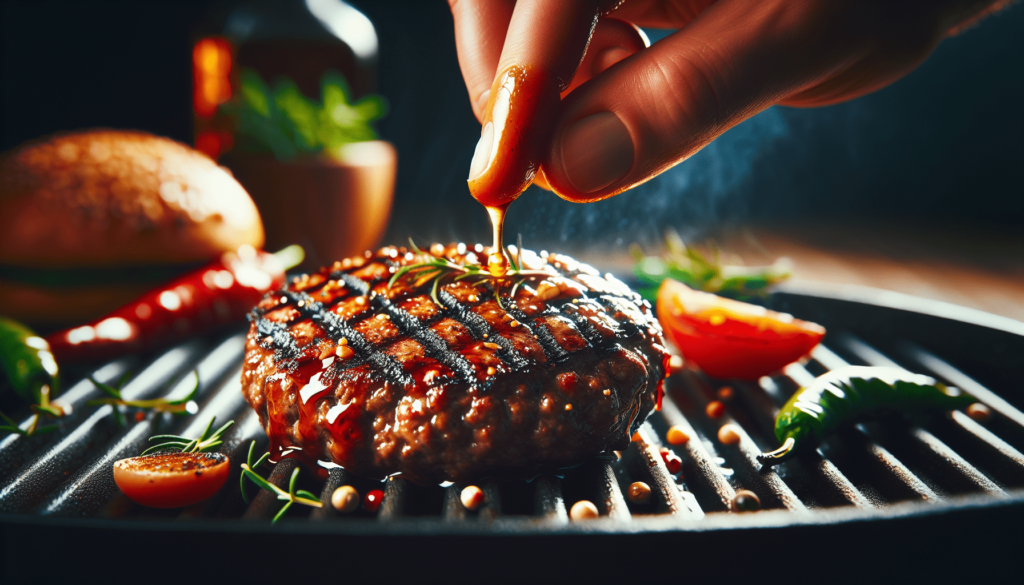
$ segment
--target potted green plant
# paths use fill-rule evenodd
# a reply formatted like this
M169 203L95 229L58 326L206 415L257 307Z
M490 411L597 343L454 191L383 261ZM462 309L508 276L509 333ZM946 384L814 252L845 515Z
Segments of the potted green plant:
M264 221L269 250L296 243L307 249L305 268L314 268L361 252L378 244L390 214L398 155L391 144L378 140L371 123L385 114L386 104L380 96L371 95L354 102L343 75L329 71L322 77L320 102L307 97L288 79L279 79L272 89L252 70L241 70L236 98L221 108L235 122L233 148L221 159L253 197Z

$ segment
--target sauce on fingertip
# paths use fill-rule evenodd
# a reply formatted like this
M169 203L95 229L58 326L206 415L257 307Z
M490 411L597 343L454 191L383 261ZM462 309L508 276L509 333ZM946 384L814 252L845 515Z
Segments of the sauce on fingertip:
M509 263L503 252L503 223L507 208L532 182L537 173L541 156L538 145L545 143L537 133L548 131L559 100L558 81L542 70L527 66L513 65L504 70L494 82L483 122L482 139L491 143L478 145L472 166L474 176L467 183L474 198L486 207L491 220L494 234L492 253L488 259L488 269L494 277L505 276Z

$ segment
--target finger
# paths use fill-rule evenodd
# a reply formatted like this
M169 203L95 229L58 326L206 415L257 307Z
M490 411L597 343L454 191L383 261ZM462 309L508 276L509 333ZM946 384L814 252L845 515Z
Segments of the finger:
M648 47L650 43L646 35L636 26L626 22L611 18L602 18L595 29L585 55L569 87L561 93L563 98L582 84L603 72L619 61ZM533 184L546 190L551 190L541 167L534 178Z
M723 0L708 7L682 30L621 62L566 97L562 105L551 146L544 162L544 175L552 189L562 197L575 201L590 201L609 197L643 182L687 158L730 127L789 95L810 87L838 71L850 68L867 50L864 42L846 32L866 25L869 11L838 7L840 3L776 0L751 3L738 0ZM849 22L862 13L866 21Z
M528 186L535 176L540 155L546 150L552 121L559 104L559 92L569 86L582 59L601 10L603 3L593 0L566 0L555 2L544 0L521 0L515 5L498 66L498 74L492 85L482 121L483 129L470 168L469 188L474 197L490 207L505 207Z
M488 100L490 88L494 80L506 34L516 0L448 0L454 21L456 45L459 63L469 95L471 106L478 120L482 120L484 108Z
M569 87L561 93L563 97L587 81L597 76L618 62L648 47L650 43L645 34L633 24L614 18L601 18L596 26L585 55L575 74Z
M638 26L659 29L676 29L681 28L693 20L705 9L717 0L625 0L609 13L609 16L630 22Z

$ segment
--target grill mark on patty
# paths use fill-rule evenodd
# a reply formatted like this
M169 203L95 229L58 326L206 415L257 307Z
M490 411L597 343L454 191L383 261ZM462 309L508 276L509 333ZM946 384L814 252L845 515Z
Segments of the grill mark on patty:
M337 280L343 282L345 286L361 295L365 296L370 292L371 284L360 278L346 272L340 271L335 271L330 274L330 280Z
M476 371L472 364L461 355L449 347L447 343L425 324L405 310L394 305L390 300L378 295L374 301L390 316L392 321L404 335L413 339L422 345L427 355L445 366L460 377L465 383L472 384L476 383ZM440 319L436 317L430 321L436 321Z
M446 291L440 290L437 295L443 310L448 310L448 316L464 325L476 339L485 340L495 343L501 348L497 351L497 356L516 370L529 366L529 361L516 351L511 342L506 338L495 332L484 318L477 314L470 311L468 307L458 302L456 298Z
M580 314L571 303L567 303L559 308L561 314L567 317L574 325L591 347L606 349L603 346L607 345L603 337L586 317Z
M506 313L518 322L535 336L544 351L546 356L549 361L558 361L570 355L566 350L559 345L549 330L543 325L530 327L526 324L533 322L530 318L509 300L505 308Z
M394 358L378 350L350 325L331 312L321 303L312 299L309 295L287 290L283 290L281 294L293 301L301 314L321 327L325 334L336 344L340 342L341 338L345 338L349 346L360 356L365 356L366 363L375 368L390 383L405 386L414 384L411 376L405 372L400 363ZM303 306L298 306L301 300Z

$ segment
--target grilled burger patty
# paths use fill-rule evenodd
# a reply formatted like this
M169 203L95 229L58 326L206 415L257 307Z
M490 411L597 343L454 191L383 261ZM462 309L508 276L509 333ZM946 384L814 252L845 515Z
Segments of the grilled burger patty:
M456 281L457 272L445 272L432 296L433 279L423 271L407 273L388 285L400 268L442 257L458 265L486 263L488 248L433 245L428 253L393 247L346 260L296 279L266 296L251 314L242 381L243 393L268 433L272 460L293 456L315 467L339 465L356 474L377 478L397 474L422 484L473 480L488 476L528 478L541 472L578 464L596 455L626 448L631 436L659 402L667 360L660 327L649 305L624 284L566 256L523 251L522 261L530 275L512 274L502 281L477 276Z

